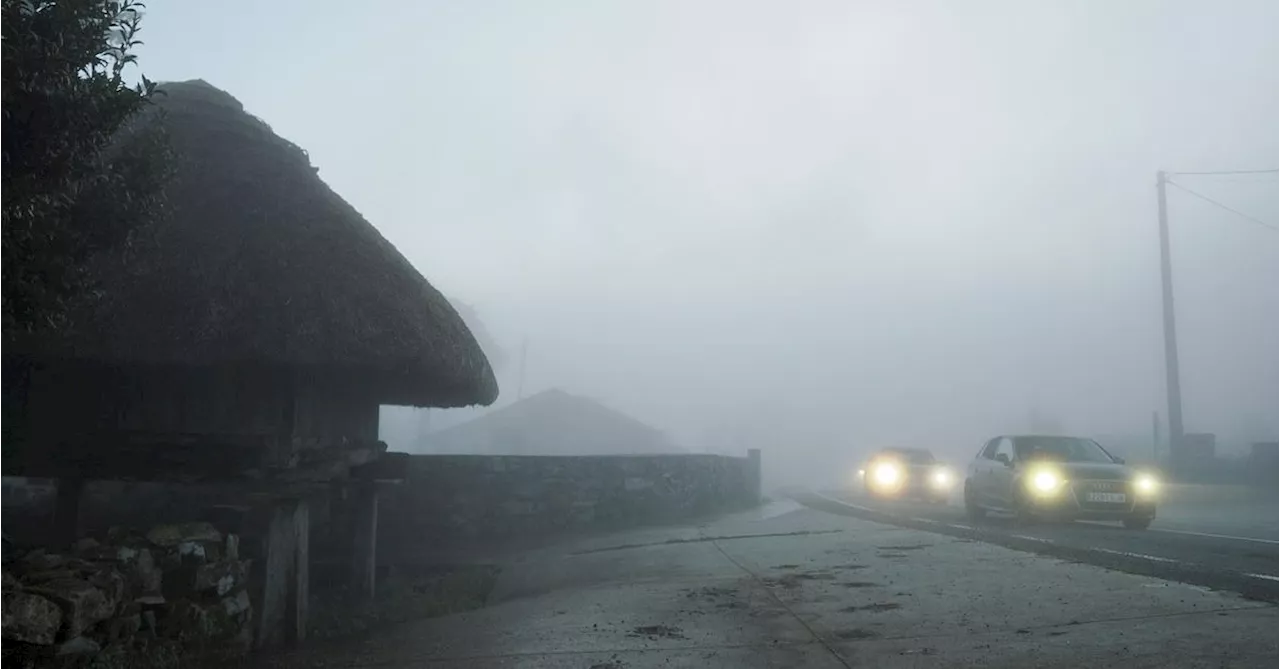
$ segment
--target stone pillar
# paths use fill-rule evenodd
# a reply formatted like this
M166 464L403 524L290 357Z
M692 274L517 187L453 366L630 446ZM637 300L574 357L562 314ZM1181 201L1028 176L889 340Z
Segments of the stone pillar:
M77 538L79 527L82 495L85 484L84 479L73 477L65 477L57 479L56 488L56 502L53 526L53 545L59 548L70 548Z
M299 500L293 510L292 516L293 552L293 567L290 582L290 590L286 606L286 637L289 642L295 644L305 641L307 635L309 590L309 545L310 511L308 503L304 500Z
M249 556L254 560L251 593L256 627L254 647L265 648L303 640L306 634L309 567L309 511L306 501L294 499L273 499L255 510L252 532L254 548Z
M377 486L372 482L356 482L351 499L351 529L353 538L351 568L351 593L361 599L371 599L375 594L377 561L376 556L378 513Z
M748 449L748 501L752 506L759 505L762 500L762 480L761 453L760 449Z

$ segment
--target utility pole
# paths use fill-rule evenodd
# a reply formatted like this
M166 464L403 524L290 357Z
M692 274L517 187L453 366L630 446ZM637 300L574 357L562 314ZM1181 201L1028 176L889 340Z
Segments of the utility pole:
M1167 403L1169 430L1167 435L1169 456L1174 463L1180 460L1182 453L1181 449L1184 433L1179 363L1175 322L1175 307L1172 280L1170 249L1170 236L1167 215L1166 186L1167 178L1165 171L1157 171L1159 241L1160 246L1161 274Z
M1160 452L1160 416L1158 411L1152 411L1152 447L1153 461L1156 466L1161 465Z

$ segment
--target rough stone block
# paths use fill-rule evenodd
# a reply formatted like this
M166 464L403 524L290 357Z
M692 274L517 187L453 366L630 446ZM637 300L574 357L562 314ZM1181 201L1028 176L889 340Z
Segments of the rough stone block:
M241 622L246 622L251 610L251 600L246 590L242 590L235 594L224 598L221 602L225 613L229 616Z
M21 589L21 584L9 571L3 571L3 587L5 590L14 589Z
M155 526L147 534L147 540L154 545L162 547L175 547L185 542L206 542L221 543L223 536L212 524L205 522L191 522Z
M39 595L10 588L6 586L3 591L3 640L8 641L17 641L41 645L53 644L62 625L63 616L61 608L51 600Z
M214 591L219 596L225 596L246 583L249 575L249 561L223 561L223 562L200 565L195 569L192 586L195 591L199 592Z
M58 646L55 655L61 657L71 656L94 655L101 651L101 646L94 640L81 636L77 636L66 641Z
M62 611L66 636L70 638L76 637L95 624L111 617L115 610L117 602L109 600L102 590L84 580L67 578L39 584L28 589L30 593L37 594L47 598L59 606Z

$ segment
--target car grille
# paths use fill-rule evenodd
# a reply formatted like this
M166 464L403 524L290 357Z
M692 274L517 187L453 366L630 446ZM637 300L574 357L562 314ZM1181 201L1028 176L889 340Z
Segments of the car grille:
M1101 511L1122 511L1130 509L1133 505L1133 493L1127 481L1117 480L1081 480L1074 483L1073 488L1077 502L1081 509ZM1089 492L1106 493L1123 493L1126 497L1126 501L1121 503L1088 501Z

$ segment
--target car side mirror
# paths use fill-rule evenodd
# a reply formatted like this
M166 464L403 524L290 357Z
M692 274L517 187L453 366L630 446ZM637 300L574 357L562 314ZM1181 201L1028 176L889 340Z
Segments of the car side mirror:
M994 459L1008 467L1012 467L1012 463L1009 457L1006 453L996 453Z

